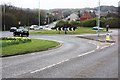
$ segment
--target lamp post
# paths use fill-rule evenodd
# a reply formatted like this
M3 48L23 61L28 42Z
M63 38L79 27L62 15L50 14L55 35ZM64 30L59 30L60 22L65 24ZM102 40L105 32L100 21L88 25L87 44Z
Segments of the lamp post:
M100 0L99 0L99 4L98 11L98 38L100 34L100 32L99 34L100 22Z
M40 0L39 1L39 7L38 11L39 19L39 27L40 25Z
M49 15L50 15L48 11L46 18L47 18L47 24L51 23L50 22Z
M4 18L4 32L6 27L5 22L5 5L4 3L4 8L3 6L4 10L3 8Z

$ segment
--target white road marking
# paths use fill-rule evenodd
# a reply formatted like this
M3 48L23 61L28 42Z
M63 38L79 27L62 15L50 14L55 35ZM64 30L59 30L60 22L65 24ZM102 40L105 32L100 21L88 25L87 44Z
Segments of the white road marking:
M112 44L105 46L104 46L99 49L104 49L111 46L115 44L116 43L112 43Z
M97 49L99 49L101 47L96 44L92 42L87 42L89 43L97 46L96 50Z
M111 46L115 44L116 43L112 43Z
M104 46L99 49L104 49L110 46L108 45L106 46Z
M101 47L97 46L97 50L98 49Z
M84 53L85 54L83 54L77 56L79 57L92 53L96 51L94 50L92 50L92 51Z
M53 64L43 68L30 72L30 73L34 73L39 72L44 70L55 66L62 63L69 61L71 59L68 59L64 60L55 64ZM87 52L83 54L77 56L79 57L89 54L95 52L95 50L93 50L88 52Z
M55 64L50 65L40 69L30 72L30 73L34 74L33 73L39 72L44 70L55 66L62 63L69 61L71 59L67 59L65 60L64 60ZM96 49L100 49L99 48L99 46L98 46L94 43L91 44L93 44L97 46L97 48L94 50L88 52L78 55L78 57L84 56L91 53L95 52ZM90 43L92 42L88 42Z
M65 59L67 60L64 60L55 64L53 64L43 68L30 72L30 73L34 73L39 72L46 69L53 67L57 65L65 62L69 60L70 59Z

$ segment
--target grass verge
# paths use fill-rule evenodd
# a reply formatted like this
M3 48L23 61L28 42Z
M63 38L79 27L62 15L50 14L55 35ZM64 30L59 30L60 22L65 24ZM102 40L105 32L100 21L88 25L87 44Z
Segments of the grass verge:
M92 33L97 33L97 30L92 30L92 28L88 27L77 27L79 28L75 30L77 31L67 31L67 34L79 34ZM65 31L61 31L51 30L39 30L37 31L30 31L30 34L65 34ZM100 32L105 32L105 28L104 30L100 30Z
M56 47L56 46L60 45L60 43L52 41L46 40L44 40L32 39L32 41L28 43L24 43L20 44L10 45L5 47L1 47L2 49L0 49L1 50L2 50L2 55L1 56L3 57L16 55L28 53L40 51L46 50L50 48Z

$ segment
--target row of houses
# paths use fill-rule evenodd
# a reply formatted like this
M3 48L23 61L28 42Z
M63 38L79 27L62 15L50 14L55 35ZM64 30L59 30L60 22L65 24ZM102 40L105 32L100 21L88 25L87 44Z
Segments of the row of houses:
M88 11L84 11L80 17L79 18L78 13L72 13L70 16L69 15L67 19L71 20L75 20L73 21L78 20L83 21L97 17L98 13L93 11L94 12ZM106 11L108 12L101 12L100 15L102 17L118 17L118 13L116 12Z
M86 11L88 10L85 10L81 12L79 17L78 13L79 14L78 12L74 12L71 14L69 14L71 15L67 17L66 20L70 20L77 21L75 20L82 21L87 20L92 18L97 17L98 14L96 10L96 12L92 10ZM62 10L58 11L53 11L51 14L58 17L58 19L60 19L64 18ZM108 15L109 14L113 15L118 14L110 11L107 12L101 12L100 16L103 17L104 15L104 17Z
M69 16L68 17L67 19L75 21L75 20L79 20L82 21L87 20L93 18L92 15L92 13L87 12L89 11L84 11L84 12L79 18L78 13L73 13ZM96 16L95 13L94 16Z

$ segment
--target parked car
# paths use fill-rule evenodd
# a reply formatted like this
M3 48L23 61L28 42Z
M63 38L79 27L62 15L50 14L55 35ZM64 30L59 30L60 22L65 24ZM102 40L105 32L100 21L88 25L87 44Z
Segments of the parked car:
M21 26L17 29L24 29L26 27Z
M10 30L10 32L13 32L17 30L17 28L15 27L11 27Z
M38 25L31 25L30 28L30 30L34 30L39 27L38 26Z
M104 29L99 27L98 27L94 27L91 29L95 30L99 30L97 29L102 30Z
M18 29L15 31L13 33L14 36L27 36L28 38L29 34L29 31L28 30L24 28L25 29Z

